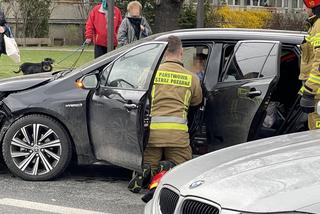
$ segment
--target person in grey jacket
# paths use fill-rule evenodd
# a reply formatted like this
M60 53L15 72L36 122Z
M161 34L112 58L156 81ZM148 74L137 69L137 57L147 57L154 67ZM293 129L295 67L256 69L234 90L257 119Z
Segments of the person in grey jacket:
M126 16L123 20L120 26L118 34L118 45L121 46L131 43L142 38L144 38L152 34L152 31L145 17L141 16L142 6L138 1L133 1L128 4L127 10L128 12Z

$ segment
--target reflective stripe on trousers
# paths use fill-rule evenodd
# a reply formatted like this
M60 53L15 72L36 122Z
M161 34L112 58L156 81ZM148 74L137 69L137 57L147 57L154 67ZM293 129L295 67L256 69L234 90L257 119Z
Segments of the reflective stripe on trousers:
M151 122L158 123L172 123L187 124L187 119L173 116L155 116L151 118Z
M158 129L162 129L177 130L188 131L187 120L188 119L171 116L156 116L151 118L151 122L150 129L154 130Z

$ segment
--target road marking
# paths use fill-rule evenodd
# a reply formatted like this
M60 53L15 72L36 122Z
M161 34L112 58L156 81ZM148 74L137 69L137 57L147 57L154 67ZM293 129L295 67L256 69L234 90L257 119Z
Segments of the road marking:
M110 213L106 213L88 210L73 208L48 204L35 202L20 200L9 198L2 198L4 199L0 199L0 205L10 206L35 210L47 212L62 214L68 213L69 214L112 214Z

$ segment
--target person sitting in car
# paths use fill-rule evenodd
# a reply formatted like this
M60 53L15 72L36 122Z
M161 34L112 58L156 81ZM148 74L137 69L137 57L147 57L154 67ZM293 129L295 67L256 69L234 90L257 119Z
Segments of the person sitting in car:
M119 46L122 46L131 43L135 41L146 37L152 34L152 31L146 19L146 18L141 15L142 7L142 5L137 1L133 1L129 3L127 8L128 12L126 16L123 20L121 24L119 29L118 36Z
M198 53L194 58L194 62L192 70L196 74L200 81L201 82L203 82L205 71L207 56L207 55L202 53Z

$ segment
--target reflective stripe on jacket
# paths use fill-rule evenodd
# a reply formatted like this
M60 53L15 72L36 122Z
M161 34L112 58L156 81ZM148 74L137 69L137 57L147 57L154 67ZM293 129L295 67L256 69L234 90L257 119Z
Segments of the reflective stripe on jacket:
M310 39L311 35L310 34L312 30L313 24L316 21L317 17L309 17L306 21L307 26L308 30L308 35L305 37L305 41L300 45L301 49L301 57L300 72L299 79L303 81L305 81L308 79L312 66L314 55L313 50L313 46Z
M151 95L152 96L151 103L151 122L150 129L149 146L162 147L184 147L189 145L189 138L187 120L187 115L190 104L191 106L198 105L202 102L202 92L199 80L195 75L187 70L181 65L179 63L171 62L164 62L159 68L155 77Z
M308 49L309 51L312 47L312 52L309 53L312 53L308 56L310 61L309 63L311 68L310 68L308 77L306 81L304 90L306 90L311 93L314 94L320 94L320 70L319 72L320 66L320 19L316 17L315 16L315 20L312 25L305 39L309 46ZM307 73L306 70L305 73Z

